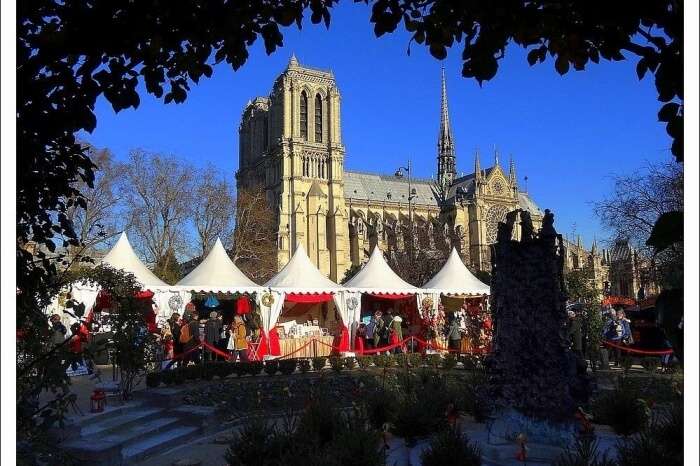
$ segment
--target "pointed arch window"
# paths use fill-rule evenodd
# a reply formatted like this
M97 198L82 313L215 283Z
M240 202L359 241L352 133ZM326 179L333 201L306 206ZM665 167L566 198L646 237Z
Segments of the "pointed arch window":
M300 101L300 135L303 139L308 141L308 98L306 92L302 90Z
M322 123L322 100L320 94L316 94L315 101L315 142L322 142L322 136L323 132Z

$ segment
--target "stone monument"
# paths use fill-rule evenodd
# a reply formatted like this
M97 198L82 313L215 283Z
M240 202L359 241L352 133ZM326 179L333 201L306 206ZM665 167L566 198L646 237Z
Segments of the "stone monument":
M569 350L566 335L567 316L562 237L554 230L552 213L546 209L540 231L535 235L528 216L521 217L523 229L520 242L513 239L514 217L499 225L498 240L492 247L492 260L491 305L494 324L493 351L488 364L493 400L496 406L495 433L503 436L525 433L531 441L554 446L565 446L575 431L574 415L578 406L587 400L589 381L584 371L577 370L576 356Z

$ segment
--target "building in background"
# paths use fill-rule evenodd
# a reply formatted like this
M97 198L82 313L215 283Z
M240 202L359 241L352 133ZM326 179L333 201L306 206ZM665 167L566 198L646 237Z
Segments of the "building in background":
M508 212L519 209L529 212L535 228L539 227L543 213L528 194L518 186L515 161L511 157L504 167L496 150L493 154L493 165L482 168L479 153L473 156L473 173L457 177L457 150L450 121L445 76L442 72L439 130L437 141L437 166L434 179L419 179L401 168L396 175L344 170L346 151L342 141L340 104L341 96L332 72L301 65L293 55L287 67L275 81L269 96L255 98L245 106L239 128L239 169L236 176L238 190L262 184L277 215L278 233L278 264L285 265L300 243L304 246L314 264L331 279L339 281L351 265L360 265L366 261L375 245L386 251L400 250L411 244L423 249L448 251L455 246L467 264L478 270L490 270L490 245L495 242L498 223L504 221ZM596 284L602 289L607 277L602 255L595 250L587 251L579 245L567 243L567 268L574 270L590 262L595 264Z

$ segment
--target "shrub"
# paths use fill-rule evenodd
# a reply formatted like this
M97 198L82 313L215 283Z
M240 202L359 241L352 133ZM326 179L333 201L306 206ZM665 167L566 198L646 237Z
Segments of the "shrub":
M392 355L384 354L378 354L374 356L374 362L377 367L386 368L391 368L394 364L394 359Z
M186 380L191 381L200 379L202 374L202 370L200 365L193 365L185 367L183 370Z
M161 374L158 372L151 372L146 374L146 386L152 388L158 387L160 385L161 381Z
M319 371L325 367L328 358L323 356L318 356L320 357L316 357L312 358L312 365L314 369L314 370Z
M345 357L343 361L344 364L347 369L351 370L355 368L357 364L356 359L355 357Z
M457 359L456 355L452 354L447 354L442 362L442 368L445 370L451 370L455 368L457 364Z
M408 394L399 402L393 422L392 431L394 434L404 438L407 444L411 445L418 438L429 434L438 430L446 425L446 420L443 416L444 412L436 415L433 403L427 403L422 399L414 394Z
M631 356L627 355L622 355L620 358L620 365L624 372L626 373L631 369L633 362L633 360Z
M472 416L476 422L480 423L485 422L493 407L492 399L488 395L486 374L482 372L475 372L464 379L464 384L458 398L458 408Z
M407 356L408 361L410 366L414 368L416 368L422 366L423 358L421 354L419 353L408 353Z
M166 370L161 373L161 380L165 385L169 386L175 383L175 371L177 370Z
M463 369L471 371L483 369L483 365L482 358L477 355L466 355L459 358L463 365Z
M645 466L658 465L679 466L683 464L684 439L683 408L681 403L674 403L669 412L654 419L647 429L619 442L617 446L619 466Z
M247 363L246 364L247 373L248 373L253 376L259 375L262 371L264 366L262 361L252 361Z
M641 363L644 369L648 372L653 373L657 369L659 362L659 361L658 357L647 357L642 359Z
M308 359L299 359L298 361L298 365L300 372L305 373L309 371L311 367L311 361Z
M429 445L421 454L421 465L426 466L480 466L482 463L481 456L481 452L478 446L470 442L467 437L461 434L458 428L451 428L439 433L431 440Z
M361 356L357 357L357 362L360 368L365 369L369 368L372 364L374 359L373 356L367 355L369 356Z
M329 362L331 366L332 369L337 373L339 373L343 368L344 363L342 359L338 357L333 356L329 358Z
M178 368L173 371L173 380L176 385L180 385L184 383L185 383L186 379L186 372L185 374L186 367L181 367L183 368Z
M248 373L248 369L247 367L248 363L235 362L233 365L232 372L234 373L239 377L240 377Z
M209 363L202 365L199 371L199 374L202 379L207 381L212 380L215 374L215 372L216 368L214 367L213 363Z
M297 365L297 359L285 359L279 361L279 368L280 372L284 375L289 375L293 373L296 369Z
M610 425L617 434L626 436L642 430L648 423L650 419L650 411L645 401L637 397L637 394L630 390L622 389L618 388L611 392L605 393L593 401L593 414L595 422L602 424Z
M279 361L276 359L266 360L264 367L264 371L269 375L274 375L278 372L279 368Z
M601 456L598 451L598 443L594 436L588 435L577 437L573 446L568 448L555 462L555 466L616 466L615 462L607 457L607 453Z
M228 465L255 465L282 464L282 458L290 449L290 438L280 433L273 423L268 423L260 419L255 419L248 423L236 434L224 456ZM260 455L264 451L264 458Z
M343 418L337 431L332 440L327 446L326 451L327 457L320 461L324 466L346 466L351 465L374 466L385 466L384 454L379 445L380 431L367 425L364 418L354 415ZM305 464L309 464L308 460Z
M398 401L396 395L388 390L380 387L373 387L373 389L369 390L364 398L364 404L369 423L377 429L381 429L385 423L389 423L393 421L398 407Z
M434 353L436 354L427 354L425 358L425 363L430 367L437 368L439 367L442 360L442 358L440 354Z

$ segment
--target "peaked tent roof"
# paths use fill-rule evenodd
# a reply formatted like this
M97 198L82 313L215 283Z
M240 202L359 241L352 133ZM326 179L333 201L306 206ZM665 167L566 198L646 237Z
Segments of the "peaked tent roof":
M357 274L344 284L345 288L360 292L375 293L413 294L419 292L418 288L406 282L397 275L387 264L379 247L375 246L369 260Z
M478 280L467 268L462 262L455 248L453 248L448 259L442 268L423 288L450 295L479 295L490 294L490 287Z
M107 255L104 256L101 263L119 269L132 273L138 281L142 284L144 288L159 287L169 287L169 285L158 278L153 273L137 256L130 243L125 232L122 232L119 239L112 248Z
M231 260L225 250L219 238L217 238L215 244L211 250L201 263L187 275L176 284L179 287L187 288L189 290L205 292L241 292L252 291L261 288L240 271Z
M298 245L296 250L289 262L273 277L263 286L291 293L323 293L339 291L342 287L326 277L315 267L308 257L302 245Z

